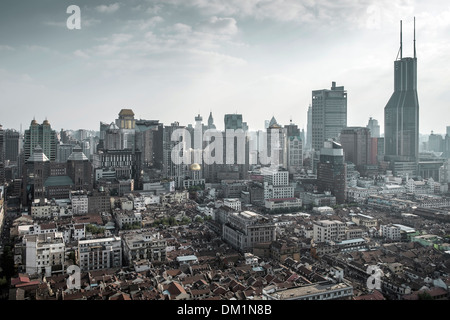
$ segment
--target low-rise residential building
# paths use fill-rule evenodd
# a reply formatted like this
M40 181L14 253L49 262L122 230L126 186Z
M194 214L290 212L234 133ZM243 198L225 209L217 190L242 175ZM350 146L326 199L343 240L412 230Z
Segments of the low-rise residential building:
M114 215L116 222L120 229L123 229L129 226L133 225L137 225L141 226L142 224L142 216L141 212L133 211L122 211L118 209L114 211Z
M318 221L314 221L313 226L313 238L314 242L318 243L323 242L328 242L332 241L337 242L341 241L345 239L346 231L346 224L340 221L336 220L322 220Z
M301 199L293 197L291 198L267 199L265 201L265 208L269 210L286 209L299 209L302 207L302 203Z
M334 196L329 192L319 193L303 192L299 194L303 204L304 205L319 206L332 206L336 205L336 197Z
M380 225L380 231L379 229L380 235L380 236L385 238L391 240L397 241L401 239L401 237L400 228L391 224L389 225Z
M55 274L64 272L65 250L65 245L62 233L55 232L45 234L43 233L24 236L22 242L25 249L25 272L31 275L36 274L44 274L48 276Z
M342 282L337 284L331 283L320 283L309 285L301 286L293 288L281 290L268 291L264 290L263 293L263 299L268 300L350 300L353 296L353 287L350 285Z
M226 206L227 206L238 212L239 211L241 211L241 202L239 199L233 198L226 198L224 199L223 200L223 205Z
M167 255L166 257L167 241L159 233L143 232L132 232L123 234L123 255L125 260L128 264L133 265L136 261L145 260L152 262L158 261L162 262L166 261Z
M378 220L371 216L362 214L356 214L352 216L352 221L358 225L358 226L362 226L366 228L377 227L378 221Z
M88 197L86 193L77 191L75 191L70 193L70 197L72 206L72 213L76 215L80 215L87 214L88 212Z
M261 215L250 211L244 211L239 213L233 212L227 213L226 222L223 226L223 231L222 235L223 239L236 249L245 251L246 250L251 250L256 243L265 242L270 242L276 240L275 224L268 219Z
M82 271L95 270L111 268L117 268L122 266L122 253L121 238L116 236L111 237L83 240L79 240L77 253L79 266Z
M160 200L161 204L174 203L182 203L188 200L189 200L189 194L187 190L182 190L184 191L169 192L171 193L161 194L160 196Z

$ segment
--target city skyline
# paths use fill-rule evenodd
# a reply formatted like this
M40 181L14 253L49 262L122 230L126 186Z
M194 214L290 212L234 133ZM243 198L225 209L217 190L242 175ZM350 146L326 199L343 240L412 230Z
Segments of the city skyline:
M2 110L15 110L2 115L1 123L4 128L26 128L33 117L40 123L48 118L53 128L99 130L99 121L112 122L123 107L133 109L137 119L156 119L166 124L176 121L185 124L194 123L194 115L201 114L205 119L211 111L220 130L223 126L222 117L228 113L240 113L251 130L263 129L265 120L275 117L280 124L288 124L291 120L301 128L306 130L308 106L311 102L311 91L326 89L333 80L348 90L348 126L365 126L371 116L378 121L384 134L384 107L393 90L392 67L398 47L398 22L403 19L404 56L412 56L413 16L417 22L418 80L421 124L419 133L444 133L447 125L445 117L436 119L433 115L445 112L445 102L448 95L445 85L449 70L445 63L446 33L449 29L450 6L445 6L443 1L430 1L425 4L415 1L348 3L343 1L314 4L308 1L256 1L243 3L232 1L152 1L108 2L79 0L75 4L81 8L81 30L68 30L66 24L68 2L17 3L10 1L2 2L0 37L0 85Z

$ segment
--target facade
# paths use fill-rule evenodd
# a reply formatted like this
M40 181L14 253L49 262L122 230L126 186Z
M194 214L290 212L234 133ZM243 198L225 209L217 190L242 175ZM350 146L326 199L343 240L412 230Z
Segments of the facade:
M325 89L312 91L312 139L312 148L318 152L323 146L323 144L326 140L338 138L342 129L347 126L347 92L343 86L337 87L335 82L332 82L332 86L330 90Z
M77 250L79 266L82 272L83 271L97 270L102 269L117 268L122 266L122 253L121 238L115 236L107 238L101 238L85 240L79 240L78 243L78 250Z

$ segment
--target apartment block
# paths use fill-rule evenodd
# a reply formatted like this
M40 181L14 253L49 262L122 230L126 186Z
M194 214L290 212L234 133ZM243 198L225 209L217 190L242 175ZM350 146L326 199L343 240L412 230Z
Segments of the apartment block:
M122 266L122 255L121 238L116 236L111 237L83 240L78 241L78 260L81 271L98 270L100 269L117 268Z
M331 241L338 242L346 239L346 224L340 221L336 220L322 220L320 221L315 221L313 224L313 238L314 242L318 243L323 242L329 242Z

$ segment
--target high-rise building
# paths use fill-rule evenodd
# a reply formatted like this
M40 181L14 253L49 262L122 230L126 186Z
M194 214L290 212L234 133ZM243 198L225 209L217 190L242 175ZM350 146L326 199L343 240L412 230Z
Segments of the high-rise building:
M380 127L378 123L378 120L374 119L371 117L370 116L369 121L366 127L370 130L371 136L373 138L379 138L380 136Z
M122 109L119 113L119 117L116 121L116 125L121 129L133 129L135 128L135 124L134 113L131 109Z
M336 142L331 140L324 142L324 146L320 151L320 156L317 168L317 186L319 192L331 192L336 198L337 203L343 204L346 200L347 186L347 166L344 160L344 152L342 146Z
M28 130L25 130L24 137L24 156L27 160L33 153L36 147L39 146L47 158L51 161L55 161L57 154L57 137L56 132L52 129L50 124L48 120L44 120L43 124L38 124L36 120L33 119Z
M277 167L279 166L287 170L288 161L287 152L288 152L287 141L287 129L282 127L276 121L275 117L272 117L267 130L267 153L271 155L273 163L270 165ZM274 144L272 144L272 140L274 140ZM274 138L272 137L274 134Z
M296 125L291 122L290 124L285 126L286 131L287 143L287 168L290 173L300 172L303 164L303 140L301 136L302 134L299 129L297 125Z
M307 113L307 127L305 149L307 150L311 150L312 146L312 107L313 106L309 105Z
M225 126L225 130L230 129L236 130L239 129L246 131L248 130L247 122L243 122L243 119L242 114L225 114L224 119Z
M216 129L216 127L214 123L214 119L213 118L212 113L211 111L208 118L208 122L207 129Z
M175 122L168 126L164 126L163 135L163 175L167 178L172 179L177 187L181 187L183 183L184 178L188 175L188 165L184 163L179 163L176 159L172 159L172 152L176 146L180 143L182 144L182 149L184 153L190 147L182 142L172 141L172 135L176 130L181 129L185 129L185 126L180 126L179 122ZM186 141L184 137L182 141Z
M5 137L5 133L3 129L1 123L0 125L0 184L3 184L5 181Z
M162 146L163 128L163 124L156 120L136 120L135 126L136 132L136 149L141 150L142 154L142 167L154 167L160 169L162 168L163 157Z
M371 154L371 141L370 129L365 127L347 127L342 129L340 137L340 143L342 146L345 156L345 161L351 162L355 164L356 168L360 173L365 171L367 165L373 164Z
M38 144L34 149L31 156L25 160L25 163L23 173L23 197L22 202L24 206L30 205L33 201L38 199L43 200L46 196L44 184L47 179L50 175L50 162L49 158L45 155L42 148Z
M107 129L105 131L105 135L104 139L103 148L105 150L118 150L122 149L121 140L120 128L114 123L111 123Z
M347 126L347 92L344 88L344 86L337 87L336 82L332 82L332 86L330 90L326 89L312 91L312 107L311 111L312 135L312 147L315 151L319 151L322 147L324 142L329 139L333 139L338 138L342 129Z
M73 151L74 145L70 144L66 144L62 143L64 144L58 144L57 149L57 162L63 163L67 162L67 160L72 153Z
M8 160L12 162L16 162L18 161L18 157L20 150L20 133L13 129L8 129L6 130L5 131L5 160Z
M415 21L414 24L414 57L403 57L402 26L402 22L400 22L400 50L394 65L394 91L384 110L385 150L385 160L389 162L395 174L404 174L415 175L417 172L417 165L419 158L419 105L417 89L417 62L415 36Z
M74 184L74 190L82 190L91 191L93 186L93 171L92 164L86 156L82 151L81 147L78 145L73 148L72 154L68 157L67 162L67 175L70 177Z
M444 150L444 140L441 134L436 134L432 131L429 137L428 144L428 151L439 152L443 152Z

